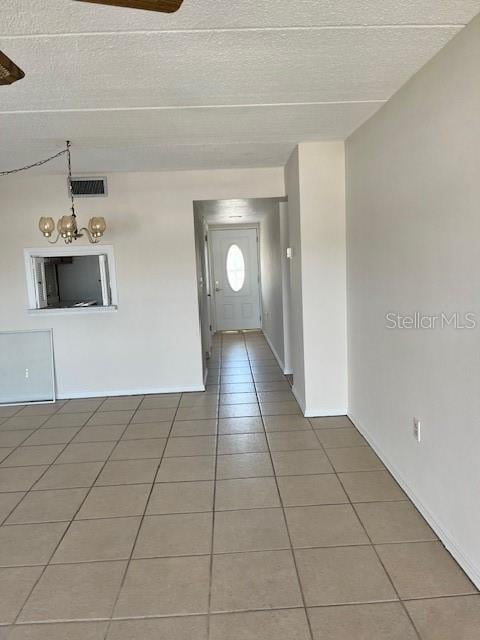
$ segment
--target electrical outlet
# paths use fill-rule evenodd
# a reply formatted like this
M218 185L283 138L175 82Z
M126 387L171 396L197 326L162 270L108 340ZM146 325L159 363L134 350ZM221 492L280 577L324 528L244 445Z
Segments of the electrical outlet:
M414 436L417 441L417 442L421 442L421 422L418 418L414 418L413 423L413 432Z

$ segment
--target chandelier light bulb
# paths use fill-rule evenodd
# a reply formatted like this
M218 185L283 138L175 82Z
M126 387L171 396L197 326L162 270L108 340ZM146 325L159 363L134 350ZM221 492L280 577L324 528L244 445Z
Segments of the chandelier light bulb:
M51 237L51 236L55 229L55 223L52 217L41 217L39 221L39 229L43 235L47 238Z
M106 229L106 223L104 217L93 217L89 220L88 227L90 232L94 238L98 238L102 237Z
M58 230L63 238L67 238L75 236L77 231L77 226L75 216L71 215L67 216L62 216L58 223Z

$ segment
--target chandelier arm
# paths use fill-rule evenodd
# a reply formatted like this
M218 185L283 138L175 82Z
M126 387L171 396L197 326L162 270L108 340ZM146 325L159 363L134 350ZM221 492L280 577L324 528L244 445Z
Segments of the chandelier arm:
M85 227L83 227L78 230L78 234L79 234L84 231L86 233L90 243L94 244L98 243L99 239L93 237L89 229Z
M53 240L48 240L49 244L56 244L58 241L60 237L60 232L57 232L57 234L56 239L52 241Z

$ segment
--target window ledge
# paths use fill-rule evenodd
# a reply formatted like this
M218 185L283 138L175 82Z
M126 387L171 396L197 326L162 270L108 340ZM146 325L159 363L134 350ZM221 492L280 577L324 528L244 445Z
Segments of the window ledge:
M91 314L112 313L117 312L118 308L115 304L112 306L85 307L65 308L54 308L32 309L28 309L28 315L33 316L60 315Z

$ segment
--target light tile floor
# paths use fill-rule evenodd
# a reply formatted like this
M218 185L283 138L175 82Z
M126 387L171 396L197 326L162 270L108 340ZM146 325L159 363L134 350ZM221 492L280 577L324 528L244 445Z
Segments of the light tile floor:
M480 636L480 596L347 417L305 419L263 336L257 332L216 336L206 393L75 400L34 407L0 408L0 640L423 640L478 640Z

